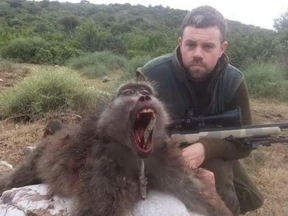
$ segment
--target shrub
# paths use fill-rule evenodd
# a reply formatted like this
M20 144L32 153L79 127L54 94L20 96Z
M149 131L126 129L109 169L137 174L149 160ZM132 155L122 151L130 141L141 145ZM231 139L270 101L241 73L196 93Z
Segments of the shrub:
M127 62L126 58L120 55L117 55L109 51L104 51L100 52L97 52L76 58L72 58L67 61L66 65L72 67L70 68L76 69L81 71L83 75L89 78L96 78L101 76L108 75L112 73L125 67Z
M267 63L255 63L250 65L244 72L246 79L247 84L249 91L253 96L258 97L272 98L277 99L281 101L288 101L288 81L285 77L285 66L281 64L272 63L271 61Z
M19 115L28 116L35 119L39 118L43 113L54 111L73 111L78 112L91 109L96 105L97 99L85 84L78 73L65 69L51 71L47 70L38 71L34 76L27 77L20 82L12 89L7 90L1 94L0 101L0 117L5 118L9 116L15 116Z
M3 58L8 59L14 59L18 61L18 62L35 63L35 57L38 50L42 49L46 49L47 45L47 44L44 39L37 37L36 37L28 39L18 38L14 40L8 45L4 47L3 48L1 54Z
M11 59L21 63L48 64L55 64L62 65L67 59L80 56L82 53L78 50L66 44L52 41L48 42L43 39L39 37L35 37L27 39L19 38L14 40L8 45L3 48L1 54L3 58L7 59Z
M135 78L135 72L138 67L141 67L148 62L151 58L149 55L139 55L134 57L129 60L128 61L124 69L123 70L124 75L127 76L132 77L134 76Z

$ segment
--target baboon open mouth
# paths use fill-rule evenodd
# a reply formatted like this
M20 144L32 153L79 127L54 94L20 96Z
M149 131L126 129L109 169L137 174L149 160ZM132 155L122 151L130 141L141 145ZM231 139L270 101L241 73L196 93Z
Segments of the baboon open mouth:
M141 109L136 116L134 123L133 129L133 133L135 142L137 149L143 153L149 153L152 149L152 135L156 119L156 115L154 110L150 109Z

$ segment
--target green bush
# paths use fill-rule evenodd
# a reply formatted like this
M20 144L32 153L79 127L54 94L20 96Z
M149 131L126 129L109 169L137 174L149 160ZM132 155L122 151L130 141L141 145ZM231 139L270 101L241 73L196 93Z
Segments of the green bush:
M288 81L285 77L287 70L284 65L270 62L268 63L255 63L248 66L244 72L246 79L247 84L249 91L253 96L258 97L273 98L282 101L288 101Z
M9 21L9 26L12 27L22 26L23 25L23 21L20 20L16 18L12 19Z
M51 51L52 50L50 50L46 48L40 48L35 52L35 56L33 58L33 63L44 63L53 64L54 62L54 57Z
M79 112L93 108L96 104L97 98L89 89L85 84L78 73L65 69L51 71L47 70L39 71L34 75L26 78L15 86L15 88L7 90L0 95L0 118L6 118L10 116L25 115L36 118L47 112L56 111L79 111Z
M64 43L54 42L53 41L47 42L42 38L38 37L34 37L29 39L19 38L14 40L8 45L3 48L1 54L3 58L7 59L11 59L21 63L48 64L55 64L62 65L67 59L80 56L82 52L72 47L70 47Z
M84 54L83 53L83 52L71 46L68 45L70 44L58 43L51 43L51 52L54 57L53 60L53 64L61 65L65 64L66 61L71 58L78 57Z
M96 78L101 76L108 75L118 70L120 70L125 67L127 63L127 59L121 55L117 55L109 51L103 51L101 52L97 52L76 58L72 58L67 61L66 65L72 67L70 68L76 69L81 71L83 75L89 78Z
M47 48L47 44L44 39L36 37L28 39L19 38L14 40L8 45L4 47L3 48L1 54L3 58L8 59L14 59L18 61L18 62L35 63L35 58L37 51Z
M139 56L141 55L137 56L136 56L128 60L126 65L124 69L123 67L123 75L131 78L135 77L135 72L138 67L141 67L148 62L151 58L149 55L143 55Z

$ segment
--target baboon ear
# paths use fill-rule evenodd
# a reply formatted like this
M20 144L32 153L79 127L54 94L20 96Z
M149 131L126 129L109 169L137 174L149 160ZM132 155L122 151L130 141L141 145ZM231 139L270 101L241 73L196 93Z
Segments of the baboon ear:
M136 70L136 80L139 81L148 81L148 78L143 74L139 68Z

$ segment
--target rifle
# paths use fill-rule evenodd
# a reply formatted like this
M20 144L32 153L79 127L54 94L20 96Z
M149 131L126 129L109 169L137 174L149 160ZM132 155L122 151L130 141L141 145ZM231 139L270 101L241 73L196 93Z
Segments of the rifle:
M271 146L272 143L283 143L288 142L288 136L282 135L282 130L288 128L288 123L284 123L247 125L242 125L241 107L237 107L233 110L229 110L218 114L214 114L203 116L195 116L192 110L188 110L184 118L178 118L172 119L172 121L168 128L171 138L175 139L180 142L180 147L184 147L193 144L203 137L208 137L217 138L240 142L245 148L255 149L261 146Z

